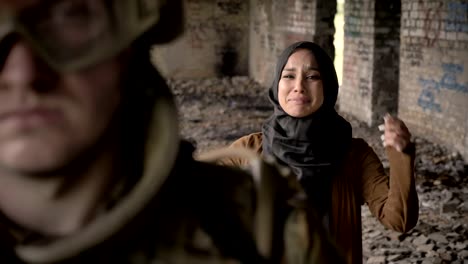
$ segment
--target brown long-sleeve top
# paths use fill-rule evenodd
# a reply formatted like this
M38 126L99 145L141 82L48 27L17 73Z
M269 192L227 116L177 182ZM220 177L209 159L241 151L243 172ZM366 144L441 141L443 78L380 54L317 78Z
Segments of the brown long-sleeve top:
M389 146L386 150L390 164L390 175L387 175L379 158L370 146L362 139L353 138L350 149L345 158L342 166L334 177L332 185L332 197L330 217L330 233L335 242L346 258L349 264L357 264L362 262L361 205L367 204L371 212L385 227L398 232L407 232L417 224L419 207L417 193L415 188L414 165L414 146L402 153ZM234 142L230 147L245 147L251 149L260 154L262 153L262 133L255 133L242 137ZM240 166L246 165L247 160L231 159L223 163L227 165Z

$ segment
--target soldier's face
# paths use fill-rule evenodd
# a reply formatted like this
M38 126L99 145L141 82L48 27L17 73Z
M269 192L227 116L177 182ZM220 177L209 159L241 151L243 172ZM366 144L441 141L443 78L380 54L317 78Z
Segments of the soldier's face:
M1 53L4 57L0 62L0 177L3 172L42 174L62 168L75 159L86 150L96 145L108 128L121 100L120 86L121 78L124 72L125 58L122 54L84 69L72 72L60 73L52 69L34 52L29 43L20 36L14 34L8 38L8 45L0 45ZM32 0L0 0L0 10L7 7L11 10L18 10L42 1Z

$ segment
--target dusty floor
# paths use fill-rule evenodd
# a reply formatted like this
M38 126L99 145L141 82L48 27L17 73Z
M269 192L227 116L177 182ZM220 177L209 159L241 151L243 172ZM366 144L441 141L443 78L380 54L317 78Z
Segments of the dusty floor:
M363 247L365 263L459 263L468 264L468 166L457 153L451 153L444 148L420 138L415 138L417 149L416 169L417 179L417 188L420 201L420 218L417 226L410 233L402 235L385 229L369 212L363 205ZM271 107L266 98L266 89L247 77L235 77L231 78L196 80L170 80L169 83L174 94L180 111L181 135L196 144L198 153L228 145L241 136L254 132L260 131L263 120L271 114ZM375 128L370 128L350 116L343 114L353 127L353 137L363 137L374 149L382 160L385 166L387 162L379 138L381 133Z

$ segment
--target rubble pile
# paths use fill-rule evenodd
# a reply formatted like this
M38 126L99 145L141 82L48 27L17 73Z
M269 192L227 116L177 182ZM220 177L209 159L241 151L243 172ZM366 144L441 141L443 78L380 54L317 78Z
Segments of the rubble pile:
M468 166L459 154L451 152L445 148L422 138L413 137L416 147L416 171L417 187L420 203L420 215L418 225L407 234L401 234L385 229L370 213L366 206L362 206L364 263L373 264L396 263L442 264L447 263L468 264ZM228 145L241 136L260 131L262 123L271 113L272 109L267 98L267 89L247 77L240 76L229 78L215 78L199 80L168 80L179 109L182 136L195 144L199 152ZM389 167L380 139L380 133L376 127L371 128L351 116L341 113L353 125L353 137L363 137L380 157L385 167Z

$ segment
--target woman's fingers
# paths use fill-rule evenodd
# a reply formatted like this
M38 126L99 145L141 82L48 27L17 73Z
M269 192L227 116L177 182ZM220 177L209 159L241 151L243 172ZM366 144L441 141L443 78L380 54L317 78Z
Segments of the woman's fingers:
M396 150L401 151L405 149L409 142L408 140L394 133L390 133L385 137L385 141L384 141L386 146L391 146L395 148Z
M403 121L395 117L393 117L387 114L384 118L384 124L378 125L378 129L383 132L381 139L384 146L389 146L393 147L400 152L404 150L411 140L411 134L406 126Z

